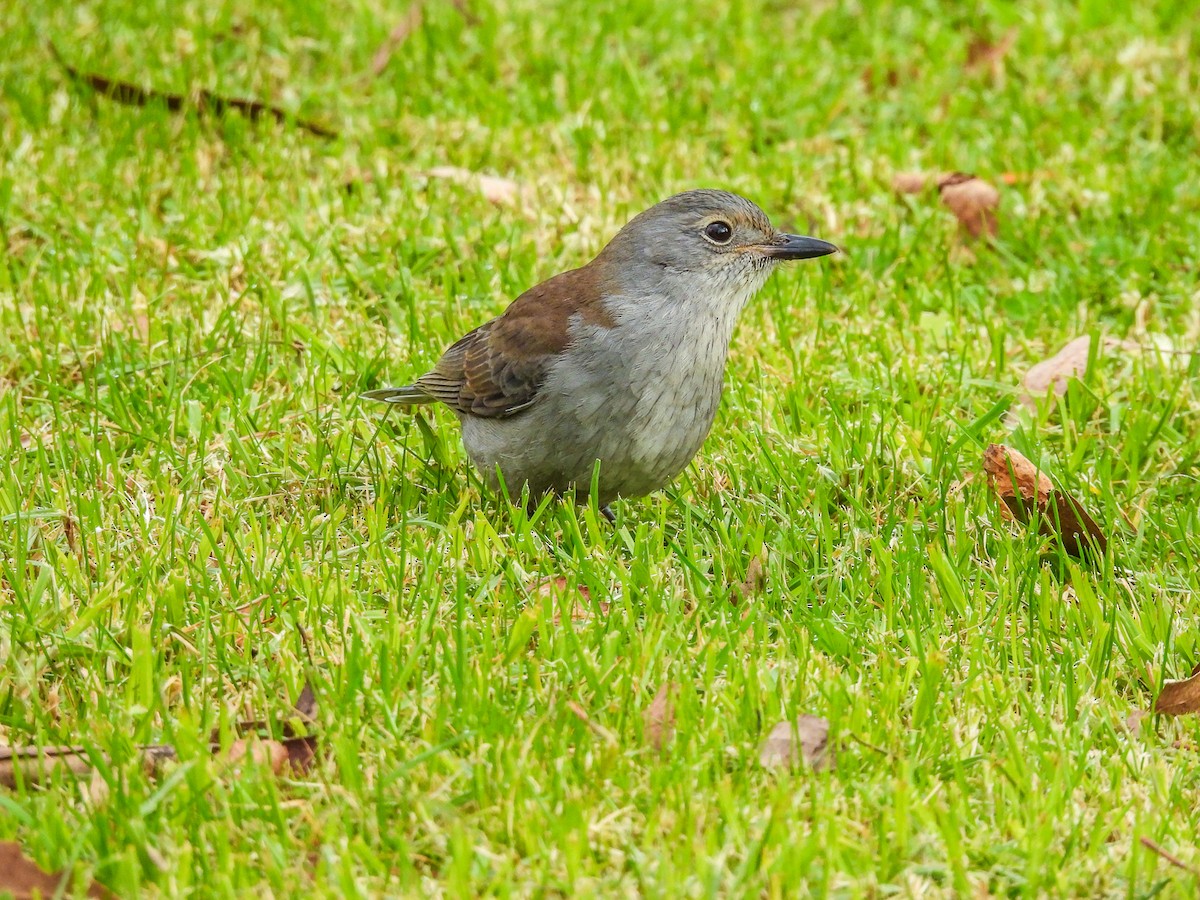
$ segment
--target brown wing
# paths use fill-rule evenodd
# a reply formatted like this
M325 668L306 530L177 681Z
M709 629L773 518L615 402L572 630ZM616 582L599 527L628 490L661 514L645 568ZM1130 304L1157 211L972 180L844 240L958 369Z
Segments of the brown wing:
M590 323L612 328L614 323L602 307L603 285L598 285L587 267L563 273L525 292L500 316L473 330L449 348L432 371L416 381L415 386L434 398L464 413L490 418L503 418L520 412L536 401L553 359L569 344L572 319L577 316Z

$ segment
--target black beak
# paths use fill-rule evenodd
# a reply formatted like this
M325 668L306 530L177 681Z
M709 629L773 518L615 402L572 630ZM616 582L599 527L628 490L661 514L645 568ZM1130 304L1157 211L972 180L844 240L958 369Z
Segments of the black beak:
M838 248L832 244L812 237L797 235L785 234L779 236L775 242L763 248L765 255L770 258L777 260L798 260L816 258L838 252Z

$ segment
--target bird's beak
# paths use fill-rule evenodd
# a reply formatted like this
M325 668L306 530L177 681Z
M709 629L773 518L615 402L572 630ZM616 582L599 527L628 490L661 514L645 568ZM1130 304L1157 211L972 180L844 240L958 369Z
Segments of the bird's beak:
M803 235L782 234L777 237L775 241L762 247L762 252L769 258L783 261L816 258L838 252L838 247L825 241Z

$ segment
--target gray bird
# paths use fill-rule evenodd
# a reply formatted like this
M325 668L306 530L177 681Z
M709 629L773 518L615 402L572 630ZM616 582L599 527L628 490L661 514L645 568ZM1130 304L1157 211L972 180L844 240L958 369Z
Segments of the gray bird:
M837 251L834 245L814 238L780 233L754 202L719 190L692 190L667 199L634 217L589 264L553 277L521 294L502 314L468 333L447 350L433 369L408 386L368 391L364 397L405 406L440 402L450 407L461 421L464 448L494 490L501 479L515 497L527 484L532 502L547 492L564 493L577 487L581 502L588 494L598 462L597 499L605 515L611 519L610 501L646 495L668 484L693 459L711 428L721 395L728 348L737 317L779 262L820 257Z

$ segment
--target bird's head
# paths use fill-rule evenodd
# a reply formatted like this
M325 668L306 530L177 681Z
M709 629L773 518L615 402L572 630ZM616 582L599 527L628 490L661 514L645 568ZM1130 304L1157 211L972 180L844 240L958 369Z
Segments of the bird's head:
M633 218L600 254L595 263L621 271L624 283L669 284L706 299L719 301L726 295L740 307L758 289L779 262L819 257L838 251L833 244L810 237L783 233L777 230L758 206L738 195L718 190L703 189L685 192L666 199Z

